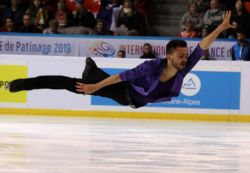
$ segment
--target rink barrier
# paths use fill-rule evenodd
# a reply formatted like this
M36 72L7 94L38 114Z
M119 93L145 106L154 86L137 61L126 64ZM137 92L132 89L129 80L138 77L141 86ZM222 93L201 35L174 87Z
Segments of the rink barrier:
M145 119L168 120L178 120L201 121L211 121L234 122L250 122L250 116L243 116L235 115L227 116L229 115L201 114L191 114L163 113L159 113L133 112L125 112L103 111L86 111L64 110L57 110L35 109L20 109L12 108L10 109L0 108L0 114L17 115L34 116L34 115L38 116L42 116L65 117L71 117L94 118L110 118L133 119Z
M127 119L136 119L169 120L176 120L199 121L207 121L230 122L250 122L250 114L249 116L245 115L233 115L227 116L229 115L213 114L197 114L163 113L157 113L135 112L125 112L103 111L87 111L65 110L57 110L35 109L23 109L13 108L9 109L5 108L0 108L0 114L4 115L25 116L33 116L60 117L64 117L97 118L104 118Z
M68 116L106 118L127 118L150 119L196 120L213 121L217 121L250 122L250 111L249 102L250 94L249 90L250 86L249 76L250 72L250 62L212 61L200 61L190 73L185 77L180 96L173 98L171 102L166 102L154 104L150 104L145 107L137 109L133 109L127 106L121 106L109 99L93 96L77 94L62 90L39 90L16 93L11 93L5 89L6 84L13 79L31 77L42 75L63 75L73 77L80 77L85 65L85 57L66 57L44 56L22 55L0 55L0 114L36 115L49 116ZM117 59L93 58L99 67L103 69L110 74L118 73L127 69L131 69L145 60L137 59ZM18 94L22 94L19 98ZM17 74L12 73L17 71Z

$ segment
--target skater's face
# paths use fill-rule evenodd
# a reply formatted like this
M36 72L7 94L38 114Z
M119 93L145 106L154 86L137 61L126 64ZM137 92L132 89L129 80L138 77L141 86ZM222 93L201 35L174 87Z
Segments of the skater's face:
M186 47L177 47L172 53L168 55L168 60L172 62L171 63L175 69L176 68L177 70L181 70L185 68L187 63L188 55L188 48Z

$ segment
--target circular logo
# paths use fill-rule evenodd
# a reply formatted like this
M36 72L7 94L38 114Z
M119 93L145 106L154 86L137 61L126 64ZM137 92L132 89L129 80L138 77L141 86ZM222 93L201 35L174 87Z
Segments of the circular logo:
M110 57L113 57L115 53L115 51L114 47L110 44L106 42L101 41L97 41L96 43L95 41L90 49L92 56Z
M188 73L185 77L183 81L181 92L183 95L188 96L193 96L197 94L200 90L201 86L201 82L198 76L193 73Z

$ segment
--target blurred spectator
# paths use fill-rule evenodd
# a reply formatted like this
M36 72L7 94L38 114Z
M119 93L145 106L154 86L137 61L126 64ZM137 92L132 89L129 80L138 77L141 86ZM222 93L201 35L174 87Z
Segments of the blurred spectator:
M194 26L194 28L198 33L201 30L202 26L202 19L203 15L200 13L198 13L197 8L197 4L194 2L192 2L188 4L188 11L185 13L184 14L181 19L180 24L181 30L185 30L186 24L188 22L192 22Z
M36 27L40 29L41 30L42 30L47 26L48 20L48 16L47 12L44 8L40 8L38 12L37 13L36 17L35 22Z
M243 1L243 5L246 10L248 13L249 15L250 13L250 0L241 0Z
M5 7L9 6L10 4L10 0L1 0L0 2L0 6Z
M144 15L148 15L148 7L147 0L134 0L135 6L136 11L139 12L143 13Z
M147 4L145 0L137 0L133 1L135 2L135 9L138 15L139 25L139 31L140 35L148 35L149 27L147 7Z
M0 16L4 16L4 9L6 9L2 6L0 6ZM0 26L3 26L4 24L4 18L2 17L0 17Z
M94 28L95 26L95 22L96 22L93 14L85 9L83 8L82 4L82 0L77 0L73 1L75 2L75 9L77 10L73 11L72 10L73 17L71 22L71 26L82 26L90 28Z
M98 19L96 23L96 25L91 34L94 35L109 35L109 31L108 31L106 26L105 25L105 21L101 19Z
M62 2L63 2L64 4L65 0L43 0L43 4L44 8L47 13L48 17L48 21L51 21L49 20L54 19L55 14L57 10L57 3Z
M117 31L117 23L119 14L122 8L122 5L118 7L113 7L112 20L111 26L110 29L113 33L118 34L116 33Z
M123 6L120 12L119 13L117 23L117 27L126 28L129 30L136 29L134 30L139 30L139 21L137 12L135 11L134 4L132 0L124 0Z
M18 32L30 33L34 33L41 32L41 31L37 29L35 25L33 23L30 15L26 13L25 15L24 13L23 20L23 24L17 28L18 30Z
M219 0L219 2L221 5L223 10L232 10L234 8L236 0Z
M106 30L110 31L111 29L112 20L113 10L113 5L114 5L112 0L101 0L101 7L97 15L97 19L103 19L101 20L105 21L106 25Z
M235 28L230 29L229 28L227 32L229 33L226 35L228 35L227 38L234 39L237 37L237 33L236 32L239 28L237 22L233 21L232 24L232 26L233 24Z
M115 2L114 7L120 7L123 3L124 0L113 0L114 4Z
M188 2L192 3L196 3L197 5L197 12L203 14L209 9L209 2L211 1L207 0L191 0Z
M194 29L194 25L191 21L187 21L185 25L184 31L181 32L179 36L182 38L194 38L198 36L196 35L198 35Z
M144 59L152 59L157 58L155 54L154 55L153 50L151 44L147 43L145 43L143 47L143 55L139 58Z
M46 26L48 22L48 14L43 5L44 1L42 0L33 0L33 2L30 6L26 12L27 13L30 15L31 19L31 21L37 28L38 29L42 31Z
M29 8L31 0L20 0L20 4L21 8L25 10Z
M210 34L210 30L208 26L206 25L204 26L203 27L201 31L201 38L205 38L206 36Z
M51 21L50 19L49 26L49 27L43 30L43 33L46 34L59 34L58 28L59 26L58 21L54 19L52 19Z
M13 20L11 18L6 18L5 21L4 27L3 25L0 29L0 32L15 32L15 28Z
M65 3L64 0L59 0L57 4L57 9L55 14L55 18L58 22L59 26L59 28L63 28L67 26L70 20L70 19L72 16L70 12L67 8Z
M139 36L139 34L137 30L133 30L133 29L129 31L128 32L128 36Z
M241 0L237 0L235 3L235 6L233 10L232 11L232 22L238 29L243 30L246 34L247 37L250 37L249 33L250 27L249 20L250 22L250 15L244 10L243 5ZM236 38L236 33L232 33L233 32L237 31L233 29L231 29L231 33L231 37Z
M206 12L203 19L203 24L206 25L207 25L213 30L222 22L223 18L223 12L220 8L220 5L218 0L211 0L210 3L210 9L206 11Z
M22 17L24 13L24 10L20 7L20 3L19 0L10 0L10 7L7 7L5 10L4 14L4 18L10 18L14 21L15 21L17 25L21 24L22 22Z
M117 58L125 58L126 56L126 54L124 50L119 50L117 53Z
M240 30L238 31L237 32L237 42L234 46L233 44L232 51L232 60L240 60L249 61L250 59L250 45L249 41L246 40L246 36L244 32Z

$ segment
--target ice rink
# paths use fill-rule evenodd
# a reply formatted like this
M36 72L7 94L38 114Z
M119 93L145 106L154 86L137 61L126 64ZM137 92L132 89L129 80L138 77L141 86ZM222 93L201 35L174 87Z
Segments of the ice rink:
M114 173L186 173L247 173L250 169L250 124L246 123L204 122L178 121L140 120L118 119L102 119L55 117L41 117L0 115L0 172L5 173Z

